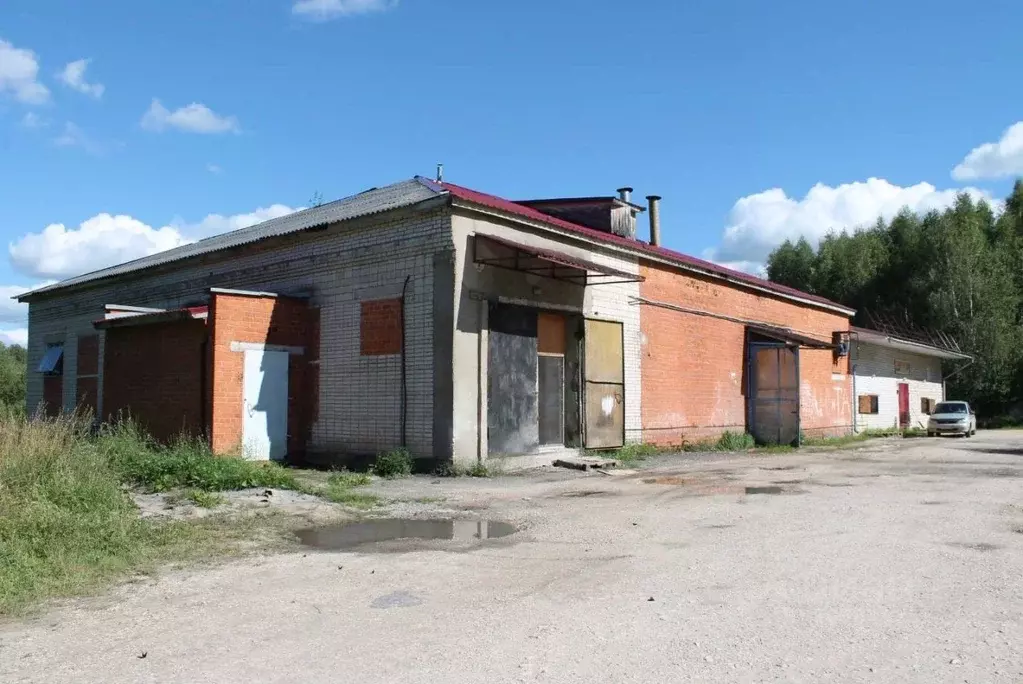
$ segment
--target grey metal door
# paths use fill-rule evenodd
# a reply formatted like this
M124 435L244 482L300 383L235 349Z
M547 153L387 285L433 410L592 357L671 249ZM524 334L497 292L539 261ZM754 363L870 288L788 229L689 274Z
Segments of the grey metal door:
M535 310L508 305L492 304L489 309L489 325L487 407L488 453L492 455L511 455L528 453L539 446L538 390L537 314Z
M759 444L794 444L798 442L800 427L799 404L799 381L798 348L774 343L751 343L749 347L748 377L749 381L749 413L748 420L750 432Z
M624 372L623 327L621 323L615 322L586 319L584 335L584 364L583 368L584 384L584 447L589 448L616 448L624 445Z

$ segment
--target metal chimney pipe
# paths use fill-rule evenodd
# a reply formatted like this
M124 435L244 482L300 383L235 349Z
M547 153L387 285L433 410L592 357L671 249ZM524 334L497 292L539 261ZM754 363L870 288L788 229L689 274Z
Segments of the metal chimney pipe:
M619 194L620 199L625 202L631 202L631 193L633 192L633 188L629 187L623 187L616 190Z
M650 244L654 246L659 246L661 241L659 210L659 203L662 198L656 195L649 195L646 199L648 200L649 206L650 236Z

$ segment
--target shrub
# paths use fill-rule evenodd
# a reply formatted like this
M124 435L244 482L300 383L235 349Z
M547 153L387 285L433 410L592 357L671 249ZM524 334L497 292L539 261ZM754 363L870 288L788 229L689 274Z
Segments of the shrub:
M750 434L726 431L719 437L715 445L716 450L723 451L745 451L753 448L756 446L754 438Z
M183 487L205 491L224 491L258 487L295 488L297 484L291 472L274 463L246 461L240 458L215 456L204 441L184 438L168 447L153 444L133 423L124 422L103 431L97 441L98 449L105 455L124 481L157 492Z
M382 453L377 456L373 468L373 472L380 477L391 479L401 477L406 477L411 475L413 466L413 459L410 453L404 448L400 448L392 451Z

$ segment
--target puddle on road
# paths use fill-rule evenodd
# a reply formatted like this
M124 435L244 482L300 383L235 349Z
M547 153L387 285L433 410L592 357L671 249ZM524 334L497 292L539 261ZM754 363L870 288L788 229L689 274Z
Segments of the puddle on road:
M471 542L508 536L518 531L517 527L507 522L440 519L423 520L409 519L377 519L346 524L307 528L295 533L304 546L326 550L343 550L370 543L400 540L442 540L462 542Z
M1001 546L994 544L983 542L947 542L946 544L949 546L971 550L985 552L995 551L1001 548Z
M746 494L757 494L774 495L781 494L786 490L780 486L749 486L744 488Z

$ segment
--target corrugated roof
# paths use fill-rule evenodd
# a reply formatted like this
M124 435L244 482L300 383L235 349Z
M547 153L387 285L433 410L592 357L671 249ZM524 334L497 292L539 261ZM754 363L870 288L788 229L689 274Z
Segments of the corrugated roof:
M599 241L618 245L631 250L648 253L683 266L773 292L853 313L852 309L838 303L782 285L662 247L604 232L548 215L530 207L443 181L440 185L459 199L546 224Z
M353 196L297 212L252 226L226 233L111 267L78 276L20 295L19 301L38 295L106 278L123 275L185 259L338 222L409 206L438 196L438 192L415 178L380 188L375 188Z

